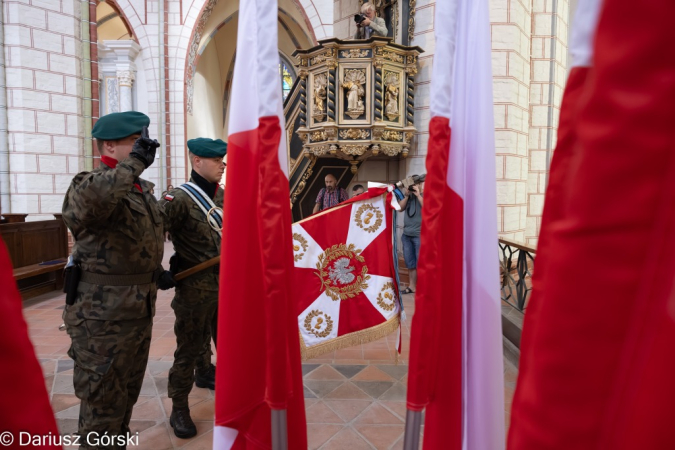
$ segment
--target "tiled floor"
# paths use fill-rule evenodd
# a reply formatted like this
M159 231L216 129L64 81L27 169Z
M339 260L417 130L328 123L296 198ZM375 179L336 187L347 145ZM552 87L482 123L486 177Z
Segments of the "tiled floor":
M325 450L338 449L401 449L404 427L410 320L414 311L413 294L403 297L408 319L402 329L402 351L397 364L395 356L396 334L375 342L333 352L303 364L307 413L309 448ZM139 431L139 449L211 449L214 411L214 392L194 387L190 397L190 409L198 429L198 435L189 441L174 437L168 421L172 401L167 397L167 379L175 347L173 328L174 315L169 305L174 292L159 292L148 366L141 395L135 407L131 424L132 432ZM44 372L46 384L61 433L76 432L79 402L73 393L72 376L73 361L66 354L70 341L65 331L59 331L64 300L63 294L54 292L25 302L24 314L29 326L29 331ZM505 361L506 417L508 423L510 407L517 371L511 364Z

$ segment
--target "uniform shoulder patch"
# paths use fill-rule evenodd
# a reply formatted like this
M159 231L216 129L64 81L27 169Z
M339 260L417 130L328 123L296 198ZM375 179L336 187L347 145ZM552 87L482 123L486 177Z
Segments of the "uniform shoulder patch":
M164 197L164 199L168 201L172 201L174 198L174 196L170 194L166 194Z

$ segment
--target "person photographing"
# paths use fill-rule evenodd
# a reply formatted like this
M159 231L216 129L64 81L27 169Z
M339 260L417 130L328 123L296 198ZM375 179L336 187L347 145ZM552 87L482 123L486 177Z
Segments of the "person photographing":
M353 39L367 39L373 36L380 36L385 37L389 34L384 19L376 16L376 10L374 6L371 2L365 2L361 8L361 14L356 14L354 18L357 26L357 31Z
M420 249L420 238L422 215L424 181L410 186L406 196L399 202L404 218L404 224L402 237L402 241L405 264L409 272L410 282L408 287L400 293L404 294L408 294L416 292L417 272L417 267Z

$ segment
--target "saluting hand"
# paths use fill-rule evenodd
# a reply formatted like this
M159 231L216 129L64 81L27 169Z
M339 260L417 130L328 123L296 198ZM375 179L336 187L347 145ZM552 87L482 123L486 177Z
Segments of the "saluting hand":
M130 155L142 161L147 169L155 161L156 149L161 146L158 141L149 137L148 128L144 126L140 136L135 142L132 148L132 151Z

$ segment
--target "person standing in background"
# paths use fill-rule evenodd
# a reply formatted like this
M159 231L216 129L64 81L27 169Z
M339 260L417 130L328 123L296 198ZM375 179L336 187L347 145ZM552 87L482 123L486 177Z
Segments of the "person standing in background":
M405 198L400 201L401 210L404 217L404 225L402 237L402 242L405 264L409 271L410 283L401 293L406 294L414 293L416 291L417 275L417 270L420 248L420 237L422 216L423 194L424 182L420 184L411 186Z
M325 188L322 188L317 197L315 205L313 209L313 214L329 208L349 199L348 193L342 188L337 185L337 180L334 175L330 174L325 176Z

